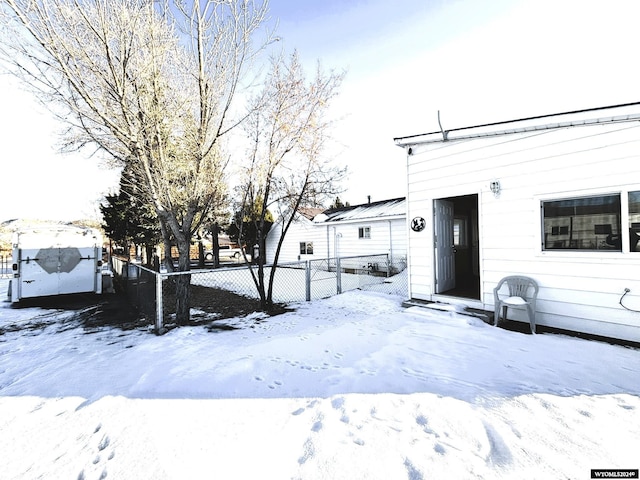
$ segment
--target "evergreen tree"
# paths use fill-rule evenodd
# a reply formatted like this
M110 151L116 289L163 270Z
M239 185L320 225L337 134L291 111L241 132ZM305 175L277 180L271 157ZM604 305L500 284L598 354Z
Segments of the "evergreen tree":
M152 206L144 203L136 191L135 176L130 169L125 168L121 176L119 193L105 196L106 203L99 206L103 219L102 227L109 238L118 244L124 246L127 253L131 244L144 246L146 253L147 262L151 262L153 251L156 245L160 243L162 239L159 223Z

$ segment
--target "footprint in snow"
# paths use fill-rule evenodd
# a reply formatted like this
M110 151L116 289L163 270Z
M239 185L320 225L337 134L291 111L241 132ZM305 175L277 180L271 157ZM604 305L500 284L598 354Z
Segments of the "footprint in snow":
M91 472L95 472L95 468L98 468L102 460L102 454L107 454L107 460L112 460L115 456L115 451L112 447L109 453L107 449L112 444L109 435L104 434L98 443L97 448L97 452L91 461L92 467L88 467ZM82 469L78 475L77 480L87 480L87 473L85 473L85 469ZM102 480L108 477L107 469L103 468L98 478ZM102 424L98 424L94 430L93 435L98 434L102 428Z
M409 480L424 480L424 476L423 475L412 463L408 458L406 458L404 464L407 471L408 479Z
M109 436L105 435L100 442L98 446L98 450L101 451L102 451L108 447L110 443L110 441Z
M315 454L315 450L313 442L309 437L303 446L303 452L302 456L298 459L298 463L301 465L308 461L309 459L313 458Z

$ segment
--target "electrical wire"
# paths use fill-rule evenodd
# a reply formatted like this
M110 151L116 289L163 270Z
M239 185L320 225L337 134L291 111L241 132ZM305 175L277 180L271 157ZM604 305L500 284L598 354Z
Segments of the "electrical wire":
M630 290L629 289L625 289L625 290L621 297L619 301L619 304L624 308L629 311L636 312L640 313L640 310L638 310L632 309L626 306L622 303L623 298L627 295L626 294L630 292Z

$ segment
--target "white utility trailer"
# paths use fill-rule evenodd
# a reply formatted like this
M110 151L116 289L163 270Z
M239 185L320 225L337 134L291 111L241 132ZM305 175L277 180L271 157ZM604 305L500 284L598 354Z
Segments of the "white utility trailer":
M13 303L27 298L80 293L102 293L102 236L98 231L88 228L64 225L21 230L15 233L13 241L13 275L9 287L9 297Z

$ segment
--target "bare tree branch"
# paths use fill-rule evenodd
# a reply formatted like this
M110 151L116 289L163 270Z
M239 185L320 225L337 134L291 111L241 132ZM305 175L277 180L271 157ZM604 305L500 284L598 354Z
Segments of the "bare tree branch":
M238 125L238 120L231 118L239 86L256 56L271 39L255 46L251 38L265 20L268 4L247 0L201 0L192 2L139 0L0 0L0 26L4 31L0 41L0 56L8 69L24 82L51 111L68 126L63 144L68 150L94 144L122 165L126 164L140 181L137 191L154 207L164 234L175 239L179 253L179 270L189 270L189 246L192 235L225 194L224 169L227 162L221 137ZM178 323L189 318L189 279L186 275L178 293Z
M283 228L267 286L264 277L264 255L260 256L257 272L251 271L263 304L269 307L272 303L273 282L283 239L301 206L318 206L321 202L339 192L339 182L347 169L335 166L322 155L330 138L329 134L332 123L328 118L328 111L331 100L336 96L344 75L332 72L325 74L319 67L313 80L307 83L297 52L288 59L274 58L264 89L254 99L250 117L245 125L249 137L248 164L245 173L246 198L252 203L259 198L262 202L262 210L257 226L260 248L264 250L265 218L269 207L275 205L280 212Z

